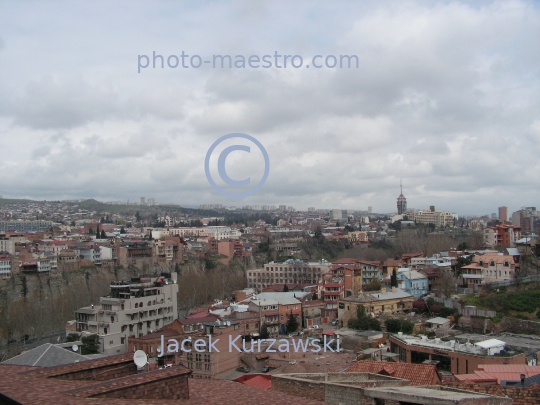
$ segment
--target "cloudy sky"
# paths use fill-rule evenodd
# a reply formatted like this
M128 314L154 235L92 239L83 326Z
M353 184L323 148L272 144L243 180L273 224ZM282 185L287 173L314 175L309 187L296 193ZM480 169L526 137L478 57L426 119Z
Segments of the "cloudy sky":
M491 213L504 204L512 211L524 206L540 206L540 4L528 1L460 2L331 1L262 2L246 1L79 2L2 1L0 5L0 191L4 197L24 197L48 199L95 198L102 201L147 198L187 205L210 203L241 206L249 204L285 204L297 207L364 209L371 205L375 212L393 212L401 178L409 206L418 209L431 205L462 214ZM242 198L225 197L213 189L205 175L205 156L212 143L228 133L245 133L256 138L268 152L270 163L268 180L255 194ZM252 147L249 153L234 150L226 160L226 171L233 180L250 179L250 185L238 188L242 193L260 181L265 161L253 142L237 139L221 143L212 153L209 169L217 184L228 192L237 192L218 178L217 162L221 150L236 143ZM300 55L304 64L301 68L235 68L189 67L193 54L211 62L213 55L275 55ZM358 55L359 68L307 68L315 55L329 56ZM174 67L174 58L184 51L188 68ZM164 56L165 66L152 67L152 52ZM149 68L138 70L139 55L150 55Z

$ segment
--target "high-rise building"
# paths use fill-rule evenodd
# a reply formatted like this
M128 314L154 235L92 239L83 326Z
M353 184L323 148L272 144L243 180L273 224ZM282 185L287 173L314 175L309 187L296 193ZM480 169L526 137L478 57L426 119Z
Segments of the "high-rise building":
M503 206L498 208L499 218L500 221L507 222L508 220L508 208L505 206Z
M367 214L372 214L372 206L368 206L367 212L369 213Z
M397 205L398 215L404 214L407 210L407 201L402 192L402 185L400 180L400 194L398 198L397 199Z
M140 205L142 206L146 205L145 197L141 197L140 200Z
M314 212L315 211L315 207L308 207L308 212Z

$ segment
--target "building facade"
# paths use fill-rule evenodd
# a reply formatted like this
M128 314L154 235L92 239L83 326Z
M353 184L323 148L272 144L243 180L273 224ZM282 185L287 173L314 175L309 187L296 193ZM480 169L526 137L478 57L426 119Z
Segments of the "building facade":
M276 284L307 284L316 285L320 280L322 275L326 273L330 270L330 263L308 262L300 260L295 260L291 259L284 262L271 262L264 265L263 269L247 270L247 287L261 290L269 285Z
M512 351L499 351L496 353L492 350L483 348L481 344L474 344L470 342L465 342L461 343L455 340L443 341L439 338L433 339L429 339L425 336L411 336L400 334L389 334L391 352L399 354L399 362L420 364L427 360L438 362L437 366L439 370L447 371L457 374L467 374L477 369L479 365L486 364L525 364L525 354Z
M109 355L124 353L128 350L127 340L129 336L141 337L174 321L177 317L177 301L178 289L176 273L162 273L161 277L142 277L133 279L129 281L113 282L110 286L110 294L105 297L101 297L99 305L93 305L75 310L75 320L67 323L71 326L66 328L66 334L75 333L86 335L98 334L102 353Z

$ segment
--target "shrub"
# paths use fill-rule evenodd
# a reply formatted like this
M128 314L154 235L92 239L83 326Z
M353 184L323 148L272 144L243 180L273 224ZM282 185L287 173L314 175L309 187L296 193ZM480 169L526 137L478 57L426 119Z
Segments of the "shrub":
M454 308L452 308L442 307L441 309L440 307L439 315L442 317L454 316L455 312L456 312Z
M406 320L402 320L401 323L401 331L406 334L412 334L413 332L414 327L414 323Z
M396 333L400 331L401 331L401 321L398 319L389 319L385 321L386 329L388 333Z

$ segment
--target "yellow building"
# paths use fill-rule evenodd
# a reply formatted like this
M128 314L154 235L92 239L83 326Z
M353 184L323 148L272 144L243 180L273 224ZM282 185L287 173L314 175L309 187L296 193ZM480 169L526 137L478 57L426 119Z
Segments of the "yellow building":
M380 292L360 292L357 296L353 296L342 298L338 301L338 318L341 325L346 326L349 319L356 317L357 307L361 304L365 309L365 313L372 313L375 315L379 315L383 313L388 314L392 314L397 312L401 312L407 309L412 309L412 304L414 300L413 296L400 289L393 287L391 291L387 291L386 288L382 288Z

